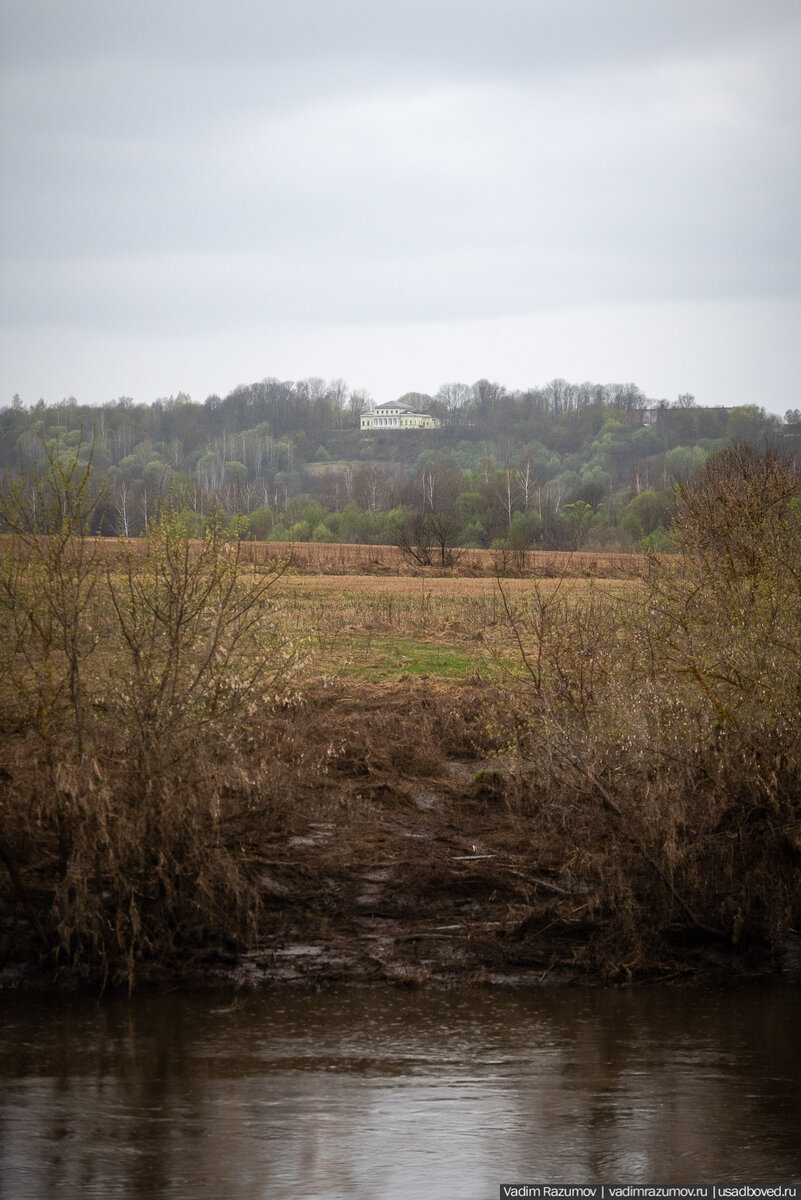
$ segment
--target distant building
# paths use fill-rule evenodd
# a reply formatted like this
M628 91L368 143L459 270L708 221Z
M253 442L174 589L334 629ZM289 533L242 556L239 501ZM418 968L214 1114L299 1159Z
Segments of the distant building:
M659 404L641 409L642 424L648 427L652 427L664 420L679 419L687 419L687 414L700 415L701 420L716 420L726 419L731 411L731 407L723 406L694 405L688 406L674 405L662 400Z
M722 439L732 435L731 417L736 410L723 406L689 405L663 403L641 411L643 425L664 440L664 449L680 445L690 446L704 439ZM741 428L740 435L745 437L745 429ZM761 428L764 423L758 420Z
M394 402L376 406L372 411L362 414L360 421L361 430L388 429L433 429L440 428L441 424L440 420L428 414L416 412L403 403Z

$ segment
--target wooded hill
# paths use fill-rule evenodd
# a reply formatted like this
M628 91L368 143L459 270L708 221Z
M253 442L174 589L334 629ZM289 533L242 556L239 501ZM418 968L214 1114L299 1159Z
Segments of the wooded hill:
M365 393L316 378L293 382L268 379L198 403L183 394L142 405L124 397L94 408L71 399L25 407L18 398L0 412L0 465L15 476L34 470L48 457L93 461L93 486L103 490L93 533L139 536L165 496L183 513L189 534L200 535L210 520L220 520L241 537L273 540L390 543L420 514L448 514L448 540L462 547L588 548L627 551L646 545L667 549L666 519L675 479L692 476L711 452L733 442L801 447L801 411L789 411L782 420L756 405L704 409L688 394L671 403L649 399L636 385L571 384L560 378L534 390L512 391L491 381L444 385L435 396L410 393L400 399L441 419L441 430L361 432L358 418L371 403Z

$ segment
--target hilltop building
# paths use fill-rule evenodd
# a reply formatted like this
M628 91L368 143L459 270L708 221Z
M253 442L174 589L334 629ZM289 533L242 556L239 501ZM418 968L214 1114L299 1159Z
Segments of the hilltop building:
M399 402L392 402L376 406L373 410L362 414L360 421L361 430L388 429L433 429L440 428L441 424L440 420L428 414L416 412L407 405Z

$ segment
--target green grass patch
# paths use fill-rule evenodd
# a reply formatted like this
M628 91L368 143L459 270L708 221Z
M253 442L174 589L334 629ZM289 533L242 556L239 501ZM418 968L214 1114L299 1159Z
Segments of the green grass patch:
M404 676L419 676L430 675L442 678L458 679L477 672L486 673L489 666L484 656L469 650L441 644L435 644L408 639L379 639L359 637L352 639L346 673L357 676L386 679L398 679Z

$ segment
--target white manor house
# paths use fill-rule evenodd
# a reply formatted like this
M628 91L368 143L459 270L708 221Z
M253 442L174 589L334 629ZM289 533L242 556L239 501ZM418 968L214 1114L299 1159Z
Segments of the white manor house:
M407 405L399 402L392 402L379 405L370 411L362 414L360 421L361 430L384 429L432 429L439 428L441 424L440 420L428 414L416 412Z

